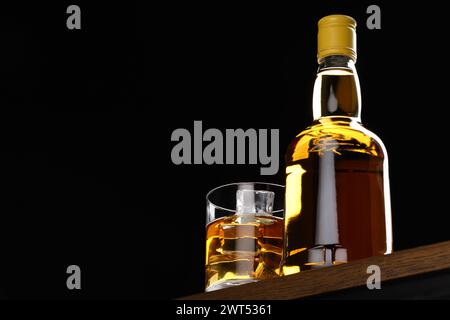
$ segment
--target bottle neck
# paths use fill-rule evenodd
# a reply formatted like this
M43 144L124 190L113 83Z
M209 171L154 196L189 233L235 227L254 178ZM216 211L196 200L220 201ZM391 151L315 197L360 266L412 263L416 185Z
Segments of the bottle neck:
M349 57L340 55L334 55L323 58L319 62L319 67L314 86L313 97L313 115L315 120L324 117L347 117L360 122L361 100L359 80L354 63Z

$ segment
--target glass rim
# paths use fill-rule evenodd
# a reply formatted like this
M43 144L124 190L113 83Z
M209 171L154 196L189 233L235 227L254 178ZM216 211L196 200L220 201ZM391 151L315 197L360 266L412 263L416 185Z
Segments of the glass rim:
M209 200L209 198L211 194L219 189L235 185L235 186L243 184L256 184L267 185L277 187L284 189L285 189L285 186L280 184L265 182L260 182L254 181L252 182L235 182L222 185L216 187L212 189L206 194L206 198L205 198L207 202L208 203L212 205L216 208L232 213L233 213L237 210L235 209L231 209L222 207L216 204ZM284 212L284 208L272 211L273 214L278 213Z

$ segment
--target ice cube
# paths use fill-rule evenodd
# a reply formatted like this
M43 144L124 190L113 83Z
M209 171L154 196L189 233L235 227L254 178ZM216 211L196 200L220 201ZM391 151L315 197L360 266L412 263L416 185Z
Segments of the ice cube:
M274 192L269 191L259 190L242 189L237 191L236 196L236 214L247 214L268 215L272 214L274 199Z

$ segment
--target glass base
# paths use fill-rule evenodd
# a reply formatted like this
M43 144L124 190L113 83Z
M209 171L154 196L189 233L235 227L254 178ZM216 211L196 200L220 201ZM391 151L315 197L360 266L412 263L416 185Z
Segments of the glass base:
M240 279L238 280L228 280L218 283L212 285L205 289L205 292L209 292L222 289L227 288L238 286L244 284L255 282L259 281L258 280L252 279Z

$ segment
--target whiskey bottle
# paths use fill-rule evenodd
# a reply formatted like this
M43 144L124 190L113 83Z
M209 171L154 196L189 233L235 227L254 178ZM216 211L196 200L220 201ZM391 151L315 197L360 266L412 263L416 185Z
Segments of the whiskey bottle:
M283 256L283 275L339 264L371 256L388 254L392 252L392 236L387 153L382 141L373 133L364 127L361 122L361 101L359 81L355 67L356 57L356 22L352 17L340 15L331 15L321 19L318 24L318 60L319 66L313 93L313 123L296 137L288 147L286 159L285 242Z

